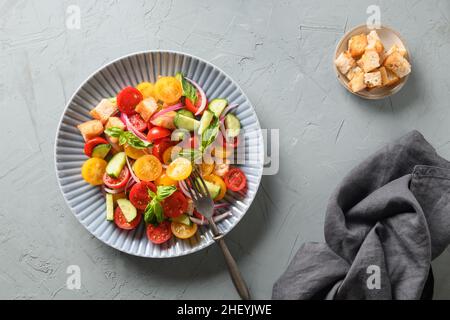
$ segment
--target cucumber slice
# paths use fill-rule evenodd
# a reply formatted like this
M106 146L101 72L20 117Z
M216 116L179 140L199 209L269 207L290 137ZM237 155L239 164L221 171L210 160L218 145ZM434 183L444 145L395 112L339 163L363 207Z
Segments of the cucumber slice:
M233 114L227 114L225 118L225 125L227 137L232 138L236 137L238 136L240 132L241 126L239 119Z
M174 218L171 218L171 221L180 223L184 224L188 226L191 226L192 222L187 214L183 214L179 216Z
M106 195L106 212L107 212L106 216L106 220L109 221L113 221L114 219L114 206L113 195L108 193Z
M132 222L137 216L137 210L132 204L129 200L125 199L120 199L118 200L117 201L118 205L120 208L127 222Z
M208 109L213 112L216 116L216 117L220 117L220 115L226 107L228 105L228 101L225 99L213 99L209 104Z
M206 186L212 199L214 199L220 194L221 188L221 187L212 183L208 181L204 180ZM199 184L202 185L200 181L199 180Z
M119 177L120 174L126 163L126 156L125 152L120 152L113 156L113 157L109 162L106 168L106 173L110 176L115 178Z
M214 113L208 110L205 110L202 117L200 121L199 134L200 135L204 134L203 133L208 127L213 119L214 115Z
M111 145L109 144L101 144L94 147L94 148L92 152L92 157L95 158L99 158L104 159L108 154L111 149Z
M176 127L181 129L185 129L189 131L194 131L198 129L201 123L197 120L178 113L174 120L174 123Z
M190 111L186 109L182 109L177 112L177 113L184 116L194 119L195 118L194 114Z

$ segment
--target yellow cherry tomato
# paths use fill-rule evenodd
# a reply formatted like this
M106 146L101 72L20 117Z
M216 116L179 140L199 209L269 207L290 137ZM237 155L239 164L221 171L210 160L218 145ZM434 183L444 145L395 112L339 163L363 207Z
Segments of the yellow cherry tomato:
M133 170L136 175L140 180L147 181L154 181L161 175L162 171L162 167L161 163L155 156L151 155L145 155L136 160L133 166Z
M143 82L139 84L138 84L136 88L140 91L144 98L144 99L155 96L154 95L154 86L152 83L148 82Z
M155 182L157 186L177 186L177 181L171 179L164 171L160 176Z
M191 162L188 159L180 157L176 159L168 166L168 167L166 171L167 175L172 179L178 181L184 180L188 178L193 170Z
M210 175L213 171L215 167L215 164L213 163L202 162L202 164L200 166L200 171L202 176L206 176Z
M106 169L107 163L105 160L98 158L91 158L84 163L82 167L81 172L83 179L88 183L92 185L99 185L103 184L103 177L105 173Z
M213 199L216 201L222 200L224 197L226 193L227 189L226 185L223 179L220 177L214 174L207 175L209 176L204 177L204 180L208 181L218 186L220 186L220 191L219 195L215 198Z
M172 232L177 238L182 239L188 239L195 235L198 229L197 225L193 223L191 226L184 224L176 222L172 222L171 224L171 228Z
M167 165L168 165L175 159L178 154L182 149L181 147L177 146L173 146L168 148L164 151L162 158L163 158L163 163Z
M135 159L135 160L147 154L144 150L140 149L137 149L127 144L124 146L124 150L126 154L129 158Z
M181 84L176 78L172 77L162 77L158 79L155 85L154 91L157 98L167 104L172 104L178 101L181 97L183 92Z

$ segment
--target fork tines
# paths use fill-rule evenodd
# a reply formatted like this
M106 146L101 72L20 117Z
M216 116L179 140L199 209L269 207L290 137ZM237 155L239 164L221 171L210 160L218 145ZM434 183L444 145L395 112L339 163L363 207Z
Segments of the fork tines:
M190 186L187 188L193 200L206 197L211 198L209 192L203 179L201 175L196 167L195 166L192 172L192 173L188 179Z

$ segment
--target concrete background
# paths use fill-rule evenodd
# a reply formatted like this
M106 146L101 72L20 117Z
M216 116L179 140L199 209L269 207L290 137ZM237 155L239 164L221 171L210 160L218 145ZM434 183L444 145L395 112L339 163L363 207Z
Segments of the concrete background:
M250 211L227 239L255 298L270 298L273 283L284 270L298 247L305 241L322 241L324 215L328 197L337 184L350 169L383 144L413 129L419 129L444 157L450 158L449 109L450 71L450 2L446 1L183 1L84 1L0 0L0 105L2 116L0 131L0 298L13 299L161 299L180 299L237 298L219 251L213 247L191 256L172 260L148 260L122 254L94 239L77 221L66 206L56 183L53 155L55 131L65 104L73 92L88 75L106 62L131 52L156 48L181 50L204 58L219 66L237 80L253 102L263 128L281 128L281 162L279 175L264 177L260 191ZM412 53L414 72L404 89L391 99L370 102L352 96L339 85L331 68L335 45L346 30L367 20L366 7L371 4L381 5L382 22L395 28L404 36ZM449 250L435 262L436 298L450 298ZM65 289L68 265L79 265L82 273L82 289L73 291ZM73 3L81 8L81 30L66 29L66 8Z

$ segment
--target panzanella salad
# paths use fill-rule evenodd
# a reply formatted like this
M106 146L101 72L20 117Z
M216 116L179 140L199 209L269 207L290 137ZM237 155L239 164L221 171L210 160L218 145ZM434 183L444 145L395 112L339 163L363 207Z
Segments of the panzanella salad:
M240 169L230 164L240 140L241 125L239 120L231 111L238 105L229 105L226 98L215 98L209 101L205 93L197 83L179 73L174 76L160 76L156 83L143 82L135 87L127 87L118 93L116 97L103 99L90 113L94 119L77 126L85 140L84 153L89 158L82 166L81 173L84 180L91 185L101 186L104 191L106 204L106 220L114 222L117 227L126 230L136 229L140 223L146 223L146 233L149 240L156 244L165 243L174 236L180 239L187 239L195 236L199 225L208 223L195 208L187 190L188 185L185 181L193 170L199 170L215 203L215 213L214 220L218 222L229 217L228 202L222 201L228 192L244 192L247 185L246 175Z

